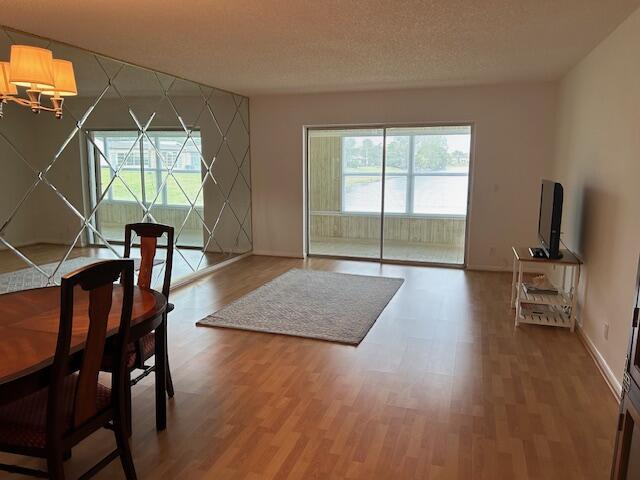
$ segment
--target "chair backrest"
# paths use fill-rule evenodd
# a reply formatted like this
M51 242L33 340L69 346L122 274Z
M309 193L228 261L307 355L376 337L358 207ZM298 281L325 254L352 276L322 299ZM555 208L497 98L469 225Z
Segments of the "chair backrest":
M79 287L88 293L88 328L75 391L73 393L73 416L72 427L79 427L98 413L97 404L98 376L103 357L108 326L108 319L112 309L114 284L120 277L121 296L122 300L118 333L115 339L114 350L116 362L112 377L112 406L121 405L125 375L125 361L126 347L128 343L133 303L133 287L134 265L133 260L109 260L88 265L62 277L61 288L60 322L47 410L49 433L53 438L59 438L64 432L62 409L64 405L65 387L65 381L70 372L76 369L70 365L70 349L74 317L86 314L78 310L73 301Z
M124 257L129 259L131 255L132 237L132 232L136 233L140 238L140 250L141 260L138 278L137 285L144 288L151 288L151 283L155 257L158 246L158 240L162 235L166 233L167 237L165 268L162 292L168 301L171 282L174 238L174 228L167 225L152 223L135 223L125 225L125 242Z

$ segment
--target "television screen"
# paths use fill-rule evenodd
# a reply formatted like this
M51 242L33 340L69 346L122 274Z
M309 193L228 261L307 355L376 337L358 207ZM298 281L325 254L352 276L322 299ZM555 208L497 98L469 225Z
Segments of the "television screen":
M560 228L562 214L563 192L563 186L559 183L543 179L541 191L539 221L538 236L547 257L552 258L559 258Z

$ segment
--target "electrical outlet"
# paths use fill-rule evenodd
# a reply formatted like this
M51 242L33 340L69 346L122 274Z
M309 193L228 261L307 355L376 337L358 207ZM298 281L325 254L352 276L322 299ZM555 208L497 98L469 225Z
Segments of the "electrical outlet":
M603 332L604 338L608 340L609 330L609 324L605 322Z

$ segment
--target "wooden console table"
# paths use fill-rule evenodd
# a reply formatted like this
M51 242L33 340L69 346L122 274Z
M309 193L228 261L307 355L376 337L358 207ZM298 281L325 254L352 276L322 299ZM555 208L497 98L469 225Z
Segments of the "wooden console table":
M565 249L561 250L562 257L557 259L537 258L530 255L528 247L512 247L514 256L511 298L511 307L515 309L515 327L522 323L569 328L573 332L575 327L576 315L577 291L579 282L581 261L570 251ZM523 285L524 265L527 264L556 265L563 269L562 274L562 285L556 285L558 294L533 294L526 291ZM544 305L545 313L537 313L527 308L522 308L523 304L536 305ZM567 290L567 269L570 269L571 281Z

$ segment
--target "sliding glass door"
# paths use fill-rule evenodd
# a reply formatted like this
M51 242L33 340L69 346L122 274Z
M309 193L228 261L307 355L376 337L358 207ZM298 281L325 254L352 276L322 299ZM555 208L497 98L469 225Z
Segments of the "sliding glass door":
M307 150L308 174L308 254L412 262L463 265L464 260L471 146L471 125L450 126L362 128L309 129Z
M385 173L383 258L392 260L464 265L465 238L469 177L471 126L437 126L432 127L386 128L386 166Z
M351 129L347 130L308 130L308 162L309 250L310 254L378 259L380 255L382 194L383 178L384 129Z

